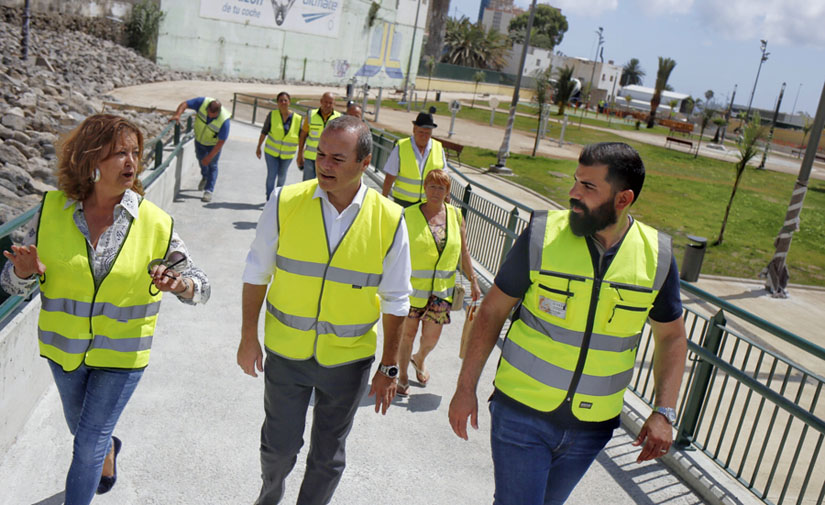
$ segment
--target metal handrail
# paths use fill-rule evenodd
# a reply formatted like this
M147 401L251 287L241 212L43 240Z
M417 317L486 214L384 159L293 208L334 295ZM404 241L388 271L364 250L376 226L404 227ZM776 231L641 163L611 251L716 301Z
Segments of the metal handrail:
M691 283L681 280L681 288L715 305L721 309L740 318L745 321L757 327L773 334L791 344L821 359L825 360L825 349L810 341L804 339L737 306L727 301L717 297L699 288Z

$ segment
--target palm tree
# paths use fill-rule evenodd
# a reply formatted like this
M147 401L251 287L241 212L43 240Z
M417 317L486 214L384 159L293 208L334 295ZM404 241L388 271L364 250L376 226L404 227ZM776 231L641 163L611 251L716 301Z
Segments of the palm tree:
M678 100L674 99L673 99L668 102L668 104L670 108L670 116L671 118L675 116L675 108L678 103Z
M704 93L704 95L706 99L706 103L710 103L714 96L714 94L713 90L709 89Z
M642 79L646 74L641 67L638 58L631 58L623 67L620 83L621 86L634 85L642 85Z
M628 95L625 95L624 98L625 99L628 111L630 110L630 105L633 99L632 96Z
M653 128L655 121L655 117L656 111L660 103L662 91L666 88L667 82L671 73L676 65L676 62L670 58L664 58L660 56L658 58L659 64L658 68L654 94L650 103L650 112L647 124L647 128Z
M507 43L507 37L492 28L486 32L479 23L471 24L468 18L464 17L459 20L448 17L444 44L446 49L442 61L457 65L479 68L499 70L505 65L505 57L509 49Z
M717 117L712 120L713 124L717 126L717 129L712 142L716 144L720 143L720 137L722 128L727 125L727 121L722 117ZM721 139L722 141L725 139Z
M473 76L473 80L475 84L472 102L471 103L471 108L474 108L474 102L476 95L478 84L485 79L485 73L479 69Z
M702 111L701 117L700 130L696 151L694 157L694 158L698 157L698 154L703 136L704 131L717 111L708 107Z
M575 83L573 80L573 76L574 68L571 66L567 66L559 70L557 80L555 87L555 99L559 108L558 113L559 116L563 116L565 107L569 101L575 89Z
M427 88L425 93L424 108L426 108L427 100L431 82L432 74L434 70L436 63L435 59L432 56L428 55L424 57L424 64L428 71L428 79Z
M803 136L802 142L800 146L799 153L799 157L801 157L802 152L806 147L806 139L811 129L812 125L809 118L807 116L804 121L804 125L802 126Z
M740 158L736 165L736 175L730 198L726 208L725 213L719 235L717 239L712 245L722 245L724 233L732 204L741 179L748 162L759 152L756 146L757 141L763 137L765 132L760 123L760 118L759 114L755 114L753 120L745 125L743 129L743 138L739 148L740 154Z
M450 8L450 0L433 0L429 9L427 22L428 30L428 36L426 42L422 51L423 55L428 56L436 61L440 59L443 50L447 19Z
M538 107L538 119L536 136L532 156L535 158L539 142L541 130L541 126L545 104L549 103L550 95L550 87L549 78L552 67L542 70L538 69L533 73L536 83L536 88L534 96L534 100Z

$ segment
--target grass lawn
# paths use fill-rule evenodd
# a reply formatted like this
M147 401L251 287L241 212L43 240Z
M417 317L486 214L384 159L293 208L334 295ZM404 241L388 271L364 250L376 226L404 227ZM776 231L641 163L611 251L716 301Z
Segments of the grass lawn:
M688 234L703 236L714 242L718 234L735 175L733 163L701 158L694 160L692 155L645 144L629 142L641 155L646 164L647 176L644 188L633 210L633 216L674 236L675 253L680 264ZM771 259L774 251L773 241L782 224L795 180L791 175L748 168L736 194L722 245L708 247L703 266L702 273L748 278L755 278ZM795 233L788 259L791 282L805 284L825 285L825 249L822 245L822 238L825 234L825 181L810 181L801 220L801 230ZM515 173L515 181L563 204L568 200L567 193L572 184L572 176L577 165L575 161L538 158L515 154L509 158L508 165ZM465 146L461 161L474 166L486 167L496 161L496 152ZM591 130L586 139L582 136L577 142L583 143L622 139L610 134Z
M694 159L692 154L631 141L610 133L586 128L578 129L572 120L565 133L565 140L581 144L606 141L626 141L640 152L648 173L639 201L634 206L633 215L645 222L672 235L674 239L674 250L680 265L688 234L706 237L709 243L717 238L735 176L734 164L702 157ZM749 167L744 175L733 204L722 246L708 246L702 273L755 279L775 253L773 242L783 222L796 176ZM801 217L800 231L795 233L787 261L791 283L825 285L825 181L811 180ZM515 173L514 180L562 204L566 203L577 163L573 161L531 157L527 155L512 154L507 164ZM465 146L462 155L462 162L477 167L488 167L497 160L496 151ZM489 110L474 109L464 106L457 116L489 124ZM516 116L515 129L535 131L537 119ZM449 114L448 103L437 103L438 113ZM496 113L496 124L504 126L507 116L503 113ZM381 105L397 109L406 109L387 99ZM604 124L600 119L584 118L584 125L589 121ZM558 134L557 126L551 130L551 135ZM405 137L410 132L396 132Z

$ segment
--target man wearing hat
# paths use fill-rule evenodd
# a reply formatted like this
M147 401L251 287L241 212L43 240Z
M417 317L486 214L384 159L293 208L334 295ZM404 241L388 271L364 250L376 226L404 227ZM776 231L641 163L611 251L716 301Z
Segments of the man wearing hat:
M431 113L420 112L413 124L413 136L398 141L384 166L385 178L383 188L383 196L389 196L391 192L395 202L405 207L418 203L425 198L423 182L429 172L436 169L443 169L446 165L446 157L441 143L431 138L433 129L437 127Z

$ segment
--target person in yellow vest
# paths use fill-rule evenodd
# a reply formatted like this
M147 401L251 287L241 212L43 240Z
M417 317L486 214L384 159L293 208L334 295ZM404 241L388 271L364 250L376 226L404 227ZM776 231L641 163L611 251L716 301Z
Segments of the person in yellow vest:
M278 109L270 111L263 125L256 150L256 157L261 158L262 144L266 141L264 149L267 168L267 174L265 186L266 194L266 200L268 200L275 186L277 176L277 187L285 185L287 171L289 166L296 155L298 148L301 119L298 115L290 111L290 96L287 92L281 91L276 98Z
M383 185L383 195L388 197L392 195L394 201L405 207L415 204L425 199L424 180L430 171L446 167L446 158L442 144L438 141L431 138L433 129L437 127L433 120L432 113L420 112L413 123L413 137L399 140L387 160L384 166L385 177Z
M171 119L179 122L181 114L188 108L197 111L194 124L195 142L195 152L201 171L202 178L198 186L198 191L203 191L202 201L211 202L218 174L218 163L221 151L229 135L231 113L223 107L219 100L207 97L196 97L180 103Z
M429 172L425 179L424 187L427 198L426 202L407 207L404 213L410 241L412 275L411 282L410 311L404 322L399 350L399 381L396 393L400 396L409 395L408 365L412 364L420 386L426 386L431 375L425 364L426 357L436 346L444 325L450 324L450 312L459 261L466 277L471 280L471 296L473 301L477 301L481 294L467 245L465 225L459 210L445 202L451 185L450 178L444 170L439 169ZM418 353L412 354L414 340L421 321L422 330Z
M319 109L309 109L302 123L299 139L297 162L299 169L303 170L303 180L307 181L316 177L316 162L317 150L320 137L329 121L341 116L340 112L334 110L334 96L332 92L327 92L322 95Z
M140 178L144 136L135 125L118 116L100 114L89 117L60 143L57 177L60 190L45 193L36 226L23 243L3 252L8 261L0 275L0 284L9 294L26 295L39 281L41 307L38 325L39 353L48 360L63 406L64 415L74 440L72 461L66 478L65 501L66 505L88 505L96 494L108 492L117 480L117 457L123 442L112 435L119 417L148 364L162 293L169 292L188 304L206 303L211 291L204 272L192 264L185 245L174 230L171 216L144 198Z
M647 461L664 455L670 450L676 405L685 364L687 345L680 297L678 273L669 236L634 219L629 212L641 192L645 168L637 152L625 143L601 143L586 146L582 151L570 195L570 211L538 211L507 256L481 306L474 325L449 412L449 421L456 435L467 440L467 418L478 428L476 387L484 365L511 310L520 303L502 347L489 406L491 414L491 445L494 467L496 505L562 504L617 428L625 390L632 377L637 347L645 321L649 319L655 345L653 364L656 403L633 445L643 446L636 461Z
M242 326L237 361L242 370L253 377L263 370L265 386L264 417L260 445L263 482L257 505L278 504L284 493L284 483L301 448L308 404L314 391L315 399L310 449L297 504L327 504L330 500L345 468L345 442L366 387L377 344L377 322L383 320L383 348L378 368L373 377L369 395L375 395L375 411L385 413L396 392L398 343L402 323L409 310L410 272L409 242L401 208L362 184L361 177L370 164L372 145L370 129L360 120L349 115L331 120L320 137L317 154L317 179L277 188L263 209L247 259L243 277ZM265 300L265 359L258 337L258 319Z

